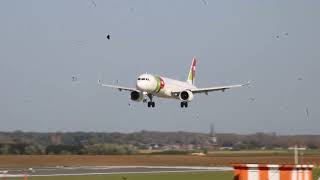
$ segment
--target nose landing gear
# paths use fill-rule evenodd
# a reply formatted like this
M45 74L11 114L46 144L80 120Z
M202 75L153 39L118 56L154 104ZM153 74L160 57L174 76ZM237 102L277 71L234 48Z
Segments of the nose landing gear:
M155 102L152 101L153 97L153 95L151 94L147 94L148 98L149 96L150 101L148 103L148 108L152 107L153 109L155 106Z

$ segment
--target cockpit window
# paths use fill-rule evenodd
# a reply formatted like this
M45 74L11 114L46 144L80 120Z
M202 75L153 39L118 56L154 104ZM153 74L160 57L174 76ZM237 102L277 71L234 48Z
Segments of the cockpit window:
M145 80L150 81L150 79L148 78L138 78L138 80Z

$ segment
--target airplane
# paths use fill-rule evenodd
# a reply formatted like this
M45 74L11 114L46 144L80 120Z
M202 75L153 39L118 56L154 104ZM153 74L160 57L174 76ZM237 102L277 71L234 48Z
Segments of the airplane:
M198 88L193 84L195 84L195 80L196 66L197 62L196 58L192 58L192 62L187 79L187 81L180 81L160 76L146 73L138 76L136 83L136 88L132 88L120 86L106 84L102 84L100 80L98 80L98 84L103 87L108 87L117 89L120 91L130 91L130 99L133 101L139 102L143 101L145 103L147 102L148 107L155 108L155 103L153 100L154 96L161 98L168 98L180 100L180 108L188 108L188 103L192 101L194 97L194 94L204 93L208 96L208 92L217 91L221 91L223 92L228 89L249 85L249 83L236 85L222 86L211 87L203 88Z

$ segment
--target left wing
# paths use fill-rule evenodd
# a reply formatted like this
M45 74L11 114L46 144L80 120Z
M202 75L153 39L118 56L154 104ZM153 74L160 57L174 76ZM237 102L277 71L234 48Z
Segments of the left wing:
M224 86L211 87L205 88L198 88L190 91L195 94L198 93L205 93L207 94L208 92L215 91L224 91L228 89L239 87L246 86L250 84L249 82L245 84L236 85Z
M127 91L132 91L130 92L135 91L141 92L140 91L134 88L125 87L121 86L110 85L106 84L102 84L100 80L98 80L98 85L102 86L103 87L108 87L118 89L120 91L124 90Z

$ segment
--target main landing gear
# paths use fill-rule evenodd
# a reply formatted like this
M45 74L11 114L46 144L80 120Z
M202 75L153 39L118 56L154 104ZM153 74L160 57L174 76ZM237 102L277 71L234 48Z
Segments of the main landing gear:
M187 108L188 106L188 102L186 101L184 101L180 103L181 108L185 108L183 107Z
M148 101L148 107L152 107L153 109L155 106L155 102L150 101L149 103Z
M150 101L148 103L148 108L152 107L153 109L155 106L155 102L152 101L153 97L153 95L151 94L146 95L149 97Z

